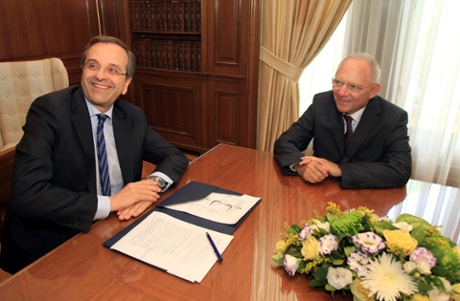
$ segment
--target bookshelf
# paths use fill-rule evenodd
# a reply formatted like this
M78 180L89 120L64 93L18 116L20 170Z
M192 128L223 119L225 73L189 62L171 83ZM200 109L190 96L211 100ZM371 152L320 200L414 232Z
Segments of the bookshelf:
M185 150L201 154L220 143L224 143L255 148L256 136L259 41L259 0L127 0L130 45L136 57L136 73L133 79L134 95L131 100L143 109L151 126L171 143Z
M132 37L132 47L137 59L137 66L142 67L186 71L201 72L201 0L180 0L164 1L160 0L138 1L133 0L129 1L130 26Z

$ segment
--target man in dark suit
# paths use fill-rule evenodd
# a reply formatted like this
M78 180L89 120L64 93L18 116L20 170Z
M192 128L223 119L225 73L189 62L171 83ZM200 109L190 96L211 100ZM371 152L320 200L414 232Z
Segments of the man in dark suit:
M376 59L367 54L354 54L344 59L340 64L332 81L333 90L315 95L313 102L304 114L285 132L275 142L274 150L275 158L285 175L300 175L306 182L319 183L329 177L337 178L342 188L379 188L398 187L406 184L411 174L411 151L407 131L408 115L404 110L377 95L381 88L379 83L380 69ZM304 156L303 152L313 139L313 156ZM347 127L347 117L350 121Z
M88 232L93 222L107 217L111 211L116 213L121 221L138 216L159 199L159 193L178 181L189 164L184 154L165 140L150 127L141 109L118 98L126 93L134 72L135 58L124 43L118 39L106 36L97 36L90 41L82 55L83 70L81 84L40 97L31 105L24 128L24 136L17 146L13 179L12 197L6 215L0 262L2 268L8 272L14 273L80 232ZM147 179L141 180L143 160L156 164L155 171Z

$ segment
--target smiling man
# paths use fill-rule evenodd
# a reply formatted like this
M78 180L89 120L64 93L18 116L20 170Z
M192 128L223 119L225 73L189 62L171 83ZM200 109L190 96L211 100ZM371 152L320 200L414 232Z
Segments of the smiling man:
M178 181L189 164L184 154L165 140L149 126L142 109L118 98L126 93L135 70L135 58L124 43L117 38L105 36L97 36L90 40L82 55L82 72L81 84L37 98L30 107L24 127L24 136L17 146L13 179L12 197L6 214L0 261L1 267L8 272L14 273L80 232L87 232L94 221L105 218L113 211L121 221L138 216L159 199L160 193ZM144 160L156 165L155 171L146 179L141 179Z
M276 141L274 147L275 158L283 173L287 175L299 175L308 183L320 183L328 177L336 177L343 188L379 188L398 187L406 184L411 174L411 150L407 131L408 115L404 110L377 95L381 88L379 82L380 68L375 58L368 54L361 53L348 56L340 64L332 81L332 90L315 95L312 103L305 113L285 132ZM304 156L303 152L313 139L313 156Z

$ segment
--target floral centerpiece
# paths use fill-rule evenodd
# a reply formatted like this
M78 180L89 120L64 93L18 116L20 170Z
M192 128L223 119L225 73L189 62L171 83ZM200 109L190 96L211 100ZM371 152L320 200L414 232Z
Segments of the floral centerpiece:
M449 239L443 236L437 227L422 219L409 214L401 214L394 222L386 218L381 218L365 207L343 211L334 203L329 202L327 208L327 213L324 217L315 212L316 217L299 225L286 226L287 231L282 234L283 239L277 242L272 260L274 266L284 268L288 275L293 276L297 273L314 275L309 285L315 287L323 287L334 295L337 291L351 292L355 301L374 300L394 301L399 300L410 300L419 301L424 300L447 301L451 300L460 301L460 248Z

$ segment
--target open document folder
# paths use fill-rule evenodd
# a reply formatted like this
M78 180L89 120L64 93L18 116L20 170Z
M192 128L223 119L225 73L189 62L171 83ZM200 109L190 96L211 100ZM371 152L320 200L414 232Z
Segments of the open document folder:
M210 234L215 245L220 253L225 250L233 238L232 234L244 219L260 200L260 199L198 182L190 182L165 200L161 204L105 242L104 246L113 249L184 279L193 282L200 282L213 266L217 260L213 247L207 237L206 232Z

